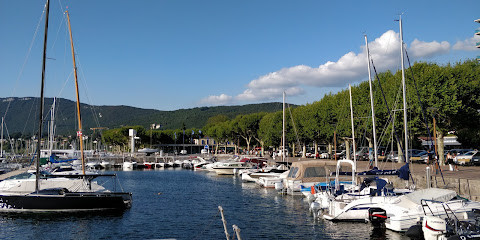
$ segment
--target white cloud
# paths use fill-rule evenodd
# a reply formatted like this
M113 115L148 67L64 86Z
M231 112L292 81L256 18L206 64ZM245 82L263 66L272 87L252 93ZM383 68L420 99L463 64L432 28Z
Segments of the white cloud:
M211 95L205 98L200 101L202 104L213 105L227 105L232 103L232 101L233 97L225 94L220 94L222 95L214 96L216 95Z
M203 101L206 103L211 103L217 105L221 102L252 101L259 101L280 99L283 91L286 91L289 96L301 95L305 93L304 87L344 87L349 83L360 81L368 77L365 47L361 47L360 53L349 52L342 56L335 62L329 61L317 67L312 67L304 65L299 65L281 69L277 71L269 73L251 81L247 86L246 90L234 97L223 94L219 96L210 96ZM399 34L392 30L389 30L373 41L369 42L369 51L378 72L400 68L400 43ZM449 53L451 48L451 44L445 41L440 42L434 41L430 42L426 42L415 39L408 50L409 56L412 61ZM475 42L480 40L476 37L458 42L453 46L453 50L471 50L475 49Z
M278 97L282 96L283 91L285 91L287 95L292 96L304 94L305 91L301 88L297 87L291 87L284 89L286 88L277 87L279 88L262 88L254 89L250 88L246 90L242 93L236 96L235 99L239 101L248 101L267 100L271 100L278 99Z
M471 51L475 51L479 49L477 48L476 47L476 42L479 42L480 40L480 36L476 35L475 36L462 41L458 41L453 45L453 49L456 50Z
M280 97L284 88L289 96L301 95L305 92L301 86L328 87L342 87L351 82L360 80L367 75L367 62L365 50L359 53L350 52L341 57L337 62L328 62L315 68L303 65L294 66L289 68L284 68L278 71L267 74L252 81L247 85L248 89L234 98L236 99L253 101L258 100L270 100ZM383 70L399 64L399 57L398 49L399 41L398 34L391 30L385 33L379 38L369 44L370 54L378 64L377 69Z
M450 43L443 41L440 43L436 41L430 42L424 42L417 39L413 39L415 40L412 43L410 49L410 53L411 51L413 57L423 58L427 58L431 57L435 55L439 55L448 53L450 49Z

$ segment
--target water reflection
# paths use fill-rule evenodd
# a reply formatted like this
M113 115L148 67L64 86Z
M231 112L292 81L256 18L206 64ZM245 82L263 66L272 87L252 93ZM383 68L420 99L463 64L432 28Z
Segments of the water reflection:
M214 173L168 169L159 171L138 171L116 172L125 190L133 192L133 207L122 214L106 214L98 215L92 214L10 215L0 215L0 238L5 239L126 239L163 239L167 238L184 239L224 239L225 235L218 209L219 204L224 208L228 228L232 237L231 225L235 224L240 227L242 239L401 239L408 239L400 235L386 230L372 231L370 224L348 223L334 223L316 219L310 212L308 203L303 197L279 195L276 190L262 188L252 183L243 183L240 178L229 176L219 176Z

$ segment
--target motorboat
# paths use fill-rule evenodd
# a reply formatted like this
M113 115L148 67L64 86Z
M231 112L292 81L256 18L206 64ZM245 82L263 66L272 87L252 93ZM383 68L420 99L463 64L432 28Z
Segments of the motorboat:
M87 168L90 169L100 169L102 167L100 162L98 161L90 161L86 163Z
M101 167L104 169L110 169L112 165L112 164L111 162L106 160L102 160L100 163Z
M290 169L289 174L284 180L283 185L284 190L289 194L294 195L301 195L301 188L309 188L321 182L326 182L329 177L331 173L335 172L336 166L336 162L332 161L316 160L310 160L306 161L301 161L293 162Z
M258 168L254 168L242 170L239 171L240 176L241 174L242 181L249 182L258 182L259 178L261 177L265 178L274 177L279 177L283 172L287 171L285 165L280 165L278 166L268 167Z
M70 164L62 164L49 168L45 169L52 175L82 175L83 173L82 169L80 167L80 169ZM97 174L96 172L88 171L86 171L85 174L94 175L92 174Z
M288 170L284 172L277 176L261 177L258 178L257 185L258 183L261 187L268 188L274 188L277 190L282 190L283 188L283 183L286 178L289 174L289 172Z
M238 173L238 170L243 169L248 169L252 167L252 165L246 162L227 162L225 163L219 163L217 166L213 167L213 169L217 174L218 175L234 175Z
M385 223L386 228L395 231L402 232L407 230L412 226L416 224L419 218L424 216L425 212L421 202L424 201L429 200L429 210L432 215L442 218L446 218L447 214L445 213L444 204L448 205L451 212L459 219L467 219L467 213L480 208L480 202L472 201L459 197L455 191L446 189L432 188L420 190L394 198L384 203L376 205L380 208L386 210L388 217Z
M377 207L378 204L386 202L400 195L412 192L408 189L394 189L392 185L388 183L388 180L377 176L365 178L360 185L356 183L356 179L357 175L355 171L356 165L354 161L348 160L338 160L335 176L335 181L324 184L326 185L319 184L312 188L315 200L312 202L310 207L312 211L317 213L317 216L322 217L327 220L336 221L365 221L368 217L368 209ZM341 163L347 163L352 165L351 179L341 179Z
M122 166L123 170L134 170L132 169L136 168L137 164L137 162L133 161L125 161Z
M447 204L443 203L445 214L449 217L445 218L429 214L431 214L428 201L424 201L425 216L420 219L417 224L412 226L406 231L405 235L411 239L440 240L466 239L473 240L480 240L479 211L476 209L468 214L469 216L467 220L460 220L453 214L449 213L451 210Z

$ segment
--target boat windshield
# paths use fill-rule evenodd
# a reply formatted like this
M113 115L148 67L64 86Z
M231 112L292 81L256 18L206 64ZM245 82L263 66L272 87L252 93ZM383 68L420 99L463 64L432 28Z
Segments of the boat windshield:
M35 173L25 172L19 174L12 176L11 176L5 179L6 180L12 180L29 179L35 179ZM45 175L49 175L49 173L44 171L41 171L40 174L41 176Z
M20 173L20 174L9 177L4 180L9 180L26 179L33 179L35 178L35 174L30 173L26 172L22 173Z
M288 176L286 177L291 178L295 178L296 175L299 169L298 167L293 167L290 171Z
M308 167L305 169L304 178L321 177L325 177L326 175L326 171L324 167L322 166L320 167Z

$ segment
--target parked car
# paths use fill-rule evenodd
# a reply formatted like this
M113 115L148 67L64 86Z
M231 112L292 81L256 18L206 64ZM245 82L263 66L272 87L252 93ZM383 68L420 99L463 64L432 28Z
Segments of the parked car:
M356 159L362 161L368 161L369 159L369 148L367 147L362 147L357 151L356 152Z
M411 162L427 163L423 161L426 159L422 159L422 156L426 156L428 161L428 152L424 150L411 149L413 150L409 151L410 155L409 157Z
M471 161L473 157L478 151L473 150L475 151L470 151L463 154L457 155L454 159L454 163L461 165L469 165L473 163Z
M314 158L315 156L315 152L306 152L306 157L309 158Z
M472 165L480 165L480 152L475 153L472 157L471 162Z
M386 161L397 162L398 162L398 155L397 151L390 151L386 156Z
M320 158L322 159L326 159L330 158L330 154L327 152L322 152L324 153L320 153Z
M335 153L337 161L339 159L340 159L344 158L346 155L346 150L340 150L342 151L338 151Z

